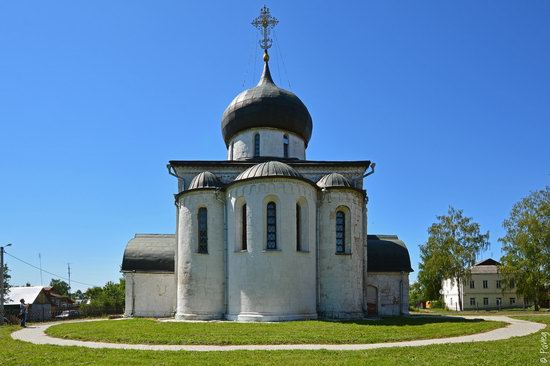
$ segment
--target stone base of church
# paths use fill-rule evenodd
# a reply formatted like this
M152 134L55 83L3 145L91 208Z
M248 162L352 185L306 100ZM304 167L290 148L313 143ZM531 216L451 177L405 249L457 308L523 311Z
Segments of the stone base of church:
M203 321L210 320L222 320L223 318L223 314L221 313L210 313L200 314L180 313L176 313L175 318L177 320L205 320Z
M308 320L314 320L318 318L317 313L297 314L267 314L257 313L252 313L227 314L226 319L231 321L254 322L276 322L285 321Z
M365 314L362 312L345 312L329 311L325 311L323 312L319 312L319 318L323 319L340 320L350 320L361 319L365 318Z

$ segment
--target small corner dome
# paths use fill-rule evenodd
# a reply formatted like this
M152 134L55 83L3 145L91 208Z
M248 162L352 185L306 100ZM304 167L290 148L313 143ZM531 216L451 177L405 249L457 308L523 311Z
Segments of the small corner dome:
M206 171L201 173L194 177L191 181L188 189L212 188L219 188L223 186L222 182L219 179L216 175L210 172Z
M303 138L306 146L310 140L313 126L311 116L306 106L294 93L278 87L273 81L270 73L267 61L258 86L246 90L237 95L224 111L222 118L222 134L227 147L233 136L242 131L252 128L275 128L292 132Z
M274 176L295 177L300 178L302 177L295 169L288 165L284 163L277 161L270 161L262 163L253 166L247 169L240 174L236 177L235 181L248 179L250 178L265 177Z
M317 186L321 188L340 187L346 187L353 188L353 187L349 180L342 175L337 173L331 173L324 176L317 182Z

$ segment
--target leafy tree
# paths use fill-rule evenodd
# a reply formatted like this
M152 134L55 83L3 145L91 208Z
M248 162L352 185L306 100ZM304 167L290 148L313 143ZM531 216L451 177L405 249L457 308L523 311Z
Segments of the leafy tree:
M10 284L9 281L11 277L9 273L9 270L7 264L4 263L3 273L4 291L4 299L7 300L9 295Z
M505 254L501 260L502 264L501 269L507 285L513 278L517 288L517 293L521 295L527 300L532 300L535 306L535 310L539 310L539 302L547 297L550 286L550 187L548 186L543 189L532 193L518 202L513 206L509 217L503 222L503 226L506 230L506 235L498 240L503 244L502 249Z
M418 303L424 300L422 286L419 282L414 282L409 288L409 302L410 306L415 307L416 307Z
M62 280L58 279L52 279L50 283L50 285L56 293L60 294L61 295L68 296L70 288L68 283Z
M78 290L72 294L72 297L75 299L80 300L84 299L84 295L80 289Z
M428 241L420 247L421 253L421 262L419 266L419 281L426 294L433 299L440 299L441 280L449 278L458 287L459 310L462 310L462 284L471 274L470 270L476 261L476 255L489 247L489 232L481 233L479 224L474 222L471 217L465 217L462 211L449 206L447 215L437 216L437 222L431 225L428 230L429 236Z
M101 296L101 295L103 291L102 287L95 286L97 287L88 288L85 292L84 294L87 299L92 299L90 300L97 299Z
M113 314L118 314L123 312L125 303L125 280L121 278L118 283L115 283L110 281L102 287L93 287L88 289L85 294L87 298L91 299L90 305L82 305L81 309L85 314L90 315Z

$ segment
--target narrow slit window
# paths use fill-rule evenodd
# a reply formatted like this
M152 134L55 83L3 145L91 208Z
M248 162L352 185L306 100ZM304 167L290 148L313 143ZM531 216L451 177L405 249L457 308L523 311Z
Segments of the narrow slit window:
M276 204L273 202L269 202L267 205L267 241L266 245L269 250L277 249L276 218Z
M296 204L296 250L299 251L303 250L302 249L301 236L301 220L302 222L301 215L301 208L299 204Z
M207 209L203 207L198 210L198 253L208 253L208 241L207 218Z
M337 211L336 216L336 253L345 253L345 213L341 211Z
M254 137L254 157L259 157L260 155L260 137L259 133L256 133Z
M289 157L289 139L288 135L284 135L283 140L284 153L284 157L287 158Z
M245 203L242 207L242 222L241 245L241 249L244 251L248 250L247 249L247 206Z

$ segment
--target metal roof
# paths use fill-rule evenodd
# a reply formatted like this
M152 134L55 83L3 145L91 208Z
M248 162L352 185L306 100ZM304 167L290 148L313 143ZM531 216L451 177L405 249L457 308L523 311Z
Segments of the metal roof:
M261 163L253 166L249 168L237 176L234 181L237 181L252 178L264 177L273 176L280 176L302 178L302 176L294 169L290 166L284 163L277 161L268 161L270 162Z
M43 286L32 286L28 287L10 287L9 291L5 305L20 305L20 299L24 299L26 304L33 304L37 298L44 288Z
M471 268L471 273L475 274L484 273L498 273L499 271L499 266L502 264L491 258L488 258L477 263L473 266Z
M223 186L223 184L216 175L210 172L206 171L201 173L194 177L191 181L188 189L211 188L218 188Z
M407 272L412 272L413 270L411 266L409 253L404 242L399 239L396 235L367 235L367 272L398 272L402 271Z
M174 234L136 234L134 238L129 241L124 252L123 260L122 264L121 271L126 272L165 272L174 273L174 268L176 240Z
M337 187L348 187L352 188L353 187L349 180L342 175L338 173L330 173L321 178L317 183L317 187L318 186L322 188Z
M227 146L232 137L239 132L250 128L261 127L268 127L281 129L296 133L304 139L306 147L312 135L312 119L306 106L296 95L291 92L276 86L271 77L268 63L265 62L263 73L257 86L242 92L231 102L224 112L222 118L222 134Z

